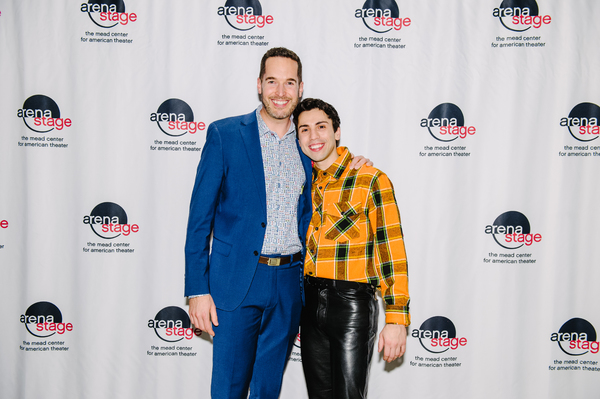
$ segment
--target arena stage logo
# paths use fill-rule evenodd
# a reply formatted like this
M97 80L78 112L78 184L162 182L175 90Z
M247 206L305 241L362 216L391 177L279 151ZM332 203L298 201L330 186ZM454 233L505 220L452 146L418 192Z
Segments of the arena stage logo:
M435 316L424 321L418 329L412 329L411 336L418 339L422 347L430 353L439 354L443 353L449 350L456 350L467 345L467 337L458 337L455 326L451 320L442 316Z
M32 335L38 338L47 338L56 334L61 335L73 331L73 323L63 323L62 314L59 308L52 303L43 301L32 304L20 318L20 322L24 324L27 331Z
M87 13L93 23L102 28L112 28L118 25L127 25L128 23L137 21L137 15L134 13L129 13L125 12L125 5L123 0L90 0L86 3L82 3L80 9L81 12Z
M568 130L572 137L579 141L585 142L597 139L600 135L600 127L598 124L600 117L600 108L598 105L591 103L585 102L578 104L572 109L567 117L563 117L560 121L560 126L569 128Z
M295 338L293 343L294 347L299 348L300 350L301 346L301 335L302 334L298 333Z
M129 236L130 234L139 232L139 226L136 224L129 224L127 215L125 211L120 205L110 202L103 202L94 207L90 214L83 217L83 223L90 226L93 232L98 236L104 239L113 239L119 237L120 235Z
M164 308L158 312L154 318L148 321L148 327L154 330L155 334L162 340L166 342L172 343L180 341L184 339L190 340L195 336L201 336L202 332L200 329L191 327L191 322L187 313L181 308L174 306L170 306Z
M420 127L426 127L432 137L439 141L448 142L453 141L459 138L464 139L469 136L476 135L476 128L473 126L465 126L464 120L464 116L460 108L454 104L450 103L442 103L434 108L430 113L427 118L421 118Z
M360 9L355 9L355 18L361 19L366 27L372 31L378 33L386 33L392 30L399 31L404 27L407 27L411 25L411 19L407 17L402 18L400 17L399 8L395 0L367 0Z
M17 116L23 119L24 124L31 130L37 133L47 133L55 129L60 130L71 127L73 122L68 118L61 118L60 110L56 102L51 98L47 96L37 94L26 99L21 109L17 110Z
M149 121L156 122L160 130L168 136L177 137L181 136L187 133L194 134L199 131L205 130L206 126L204 122L195 122L193 112L190 106L185 102L179 99L172 98L165 101L160 105L155 113L151 113Z
M532 28L537 29L545 25L550 24L552 20L550 15L539 15L539 8L536 0L503 0L499 8L493 8L493 16L498 18L501 24L507 29L514 32L524 32Z
M508 211L498 216L494 221L492 225L487 225L484 233L492 235L497 244L506 249L517 249L523 246L530 246L534 243L538 243L542 241L542 235L538 233L532 234L530 224L525 214L515 211Z
M560 349L566 354L570 356L580 356L589 353L594 354L598 354L600 350L600 342L597 341L597 335L594 326L586 320L581 318L572 318L566 322L560 327L559 331L551 334L550 340L557 343Z
M218 7L216 15L223 16L228 24L233 28L240 31L247 31L255 28L264 28L265 26L273 24L274 20L273 15L263 15L262 6L258 0L227 0L224 6Z

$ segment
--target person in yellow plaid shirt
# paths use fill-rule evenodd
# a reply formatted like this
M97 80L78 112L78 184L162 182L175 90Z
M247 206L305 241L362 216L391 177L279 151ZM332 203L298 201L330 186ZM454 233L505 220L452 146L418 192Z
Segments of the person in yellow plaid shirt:
M301 321L301 347L303 368L310 398L366 398L368 376L377 330L378 307L375 292L378 287L385 303L386 324L379 335L378 350L383 353L384 360L391 362L405 354L407 327L410 323L407 263L400 218L391 181L382 171L366 165L357 170L348 168L352 156L347 148L337 146L341 135L339 114L330 104L318 99L304 99L293 112L301 150L313 160L313 180L312 187L313 213L307 234L307 251L304 267L306 302Z

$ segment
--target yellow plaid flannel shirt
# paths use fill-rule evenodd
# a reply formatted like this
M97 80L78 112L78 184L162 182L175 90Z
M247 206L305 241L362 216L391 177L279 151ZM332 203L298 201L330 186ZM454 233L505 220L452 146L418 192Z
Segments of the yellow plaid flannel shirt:
M337 147L338 158L325 172L313 166L313 183L312 187L313 213L307 236L307 252L304 269L306 275L324 278L369 283L380 288L385 303L386 323L410 325L407 263L400 217L394 194L392 183L386 175L376 168L364 166L357 170L348 168L352 157L346 147Z

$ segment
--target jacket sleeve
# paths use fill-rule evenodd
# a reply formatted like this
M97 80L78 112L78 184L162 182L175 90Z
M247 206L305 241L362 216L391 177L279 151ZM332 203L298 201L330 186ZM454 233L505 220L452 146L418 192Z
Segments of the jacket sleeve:
M223 147L221 134L215 125L211 124L207 131L206 141L201 155L191 199L186 238L185 251L185 296L209 293L208 274L209 266L210 238L214 223L215 214L219 200L224 173Z

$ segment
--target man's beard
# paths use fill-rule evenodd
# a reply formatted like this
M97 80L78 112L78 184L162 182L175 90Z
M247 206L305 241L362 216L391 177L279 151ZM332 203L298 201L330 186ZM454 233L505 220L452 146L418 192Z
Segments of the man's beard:
M285 109L274 109L268 99L262 98L263 107L269 116L275 119L285 119L289 118L295 109L299 102L299 98L294 99L288 98L284 98L282 99L291 101Z

